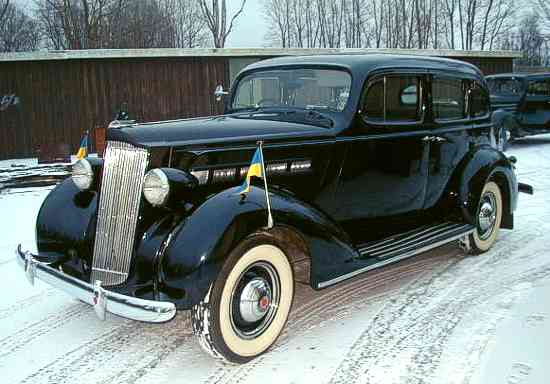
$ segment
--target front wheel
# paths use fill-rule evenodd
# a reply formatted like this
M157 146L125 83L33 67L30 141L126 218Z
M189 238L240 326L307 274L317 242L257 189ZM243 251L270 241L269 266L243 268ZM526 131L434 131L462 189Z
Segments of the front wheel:
M265 352L276 340L285 326L293 300L294 292L293 270L289 261L283 250L267 235L257 234L245 240L231 252L210 290L203 301L192 309L192 317L193 329L202 347L213 356L235 363L245 363Z
M490 249L495 242L498 235L502 219L503 206L501 190L495 182L491 181L486 183L481 193L477 211L476 222L476 230L469 236L469 240L471 248L471 253L478 254L485 252Z

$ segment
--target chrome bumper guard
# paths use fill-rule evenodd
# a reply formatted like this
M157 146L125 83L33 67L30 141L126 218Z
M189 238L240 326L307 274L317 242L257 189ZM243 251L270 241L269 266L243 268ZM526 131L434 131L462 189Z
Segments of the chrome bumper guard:
M16 256L19 264L25 271L28 280L33 286L36 278L64 291L74 297L93 306L96 313L101 320L105 319L106 311L123 317L139 321L155 323L165 322L172 319L176 313L176 306L170 302L147 300L124 295L101 288L101 282L97 281L93 284L82 281L51 267L47 264L36 260L34 255L27 251L22 251L20 244L16 250Z

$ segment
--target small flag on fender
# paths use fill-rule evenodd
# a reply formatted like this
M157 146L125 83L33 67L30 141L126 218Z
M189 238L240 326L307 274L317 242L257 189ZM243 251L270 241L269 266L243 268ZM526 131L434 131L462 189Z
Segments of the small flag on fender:
M86 157L88 153L88 138L89 134L87 130L81 140L80 147L76 155L77 159L81 160L82 159Z
M250 181L253 176L261 178L264 180L264 186L265 190L266 202L268 214L268 220L267 227L272 228L274 224L271 212L270 200L267 183L267 177L265 170L265 166L263 156L263 152L262 148L263 142L259 140L258 147L255 152L253 157L245 179L238 193L244 196L250 191Z

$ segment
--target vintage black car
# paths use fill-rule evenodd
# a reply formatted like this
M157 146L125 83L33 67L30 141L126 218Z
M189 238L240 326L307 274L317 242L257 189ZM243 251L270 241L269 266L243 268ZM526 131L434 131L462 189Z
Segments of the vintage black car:
M487 76L486 78L490 94L492 108L496 113L496 125L504 127L503 133L507 133L507 139L514 139L530 135L550 133L550 73L544 74L503 74Z
M16 253L31 283L37 277L92 305L101 318L108 312L140 321L164 322L173 318L177 310L191 310L194 330L202 346L213 355L241 364L268 350L285 326L293 301L295 283L309 284L314 289L325 288L366 272L457 240L470 253L486 252L494 243L501 228L512 229L518 191L513 162L495 147L488 89L484 77L474 65L441 58L375 54L371 55L331 55L269 59L246 67L237 77L226 99L226 113L220 116L150 123L123 123L108 130L105 158L87 158L74 165L72 177L59 184L46 198L38 215L36 231L38 255L18 248ZM242 194L238 191L261 139L266 179L253 178L250 192ZM268 225L265 186L268 190L274 225ZM217 97L228 93L218 88Z

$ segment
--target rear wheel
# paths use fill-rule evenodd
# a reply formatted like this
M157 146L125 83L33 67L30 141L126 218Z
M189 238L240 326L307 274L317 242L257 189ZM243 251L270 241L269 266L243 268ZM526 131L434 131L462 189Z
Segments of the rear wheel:
M502 193L498 185L494 181L486 183L481 193L477 211L476 222L476 230L469 236L469 240L471 248L471 253L477 254L485 252L490 249L495 242L498 235L502 219L503 205Z
M292 267L284 252L270 237L260 234L244 241L231 252L218 277L203 301L192 309L193 329L202 347L213 356L237 363L244 363L267 351L276 340L285 326L293 300L294 284Z

